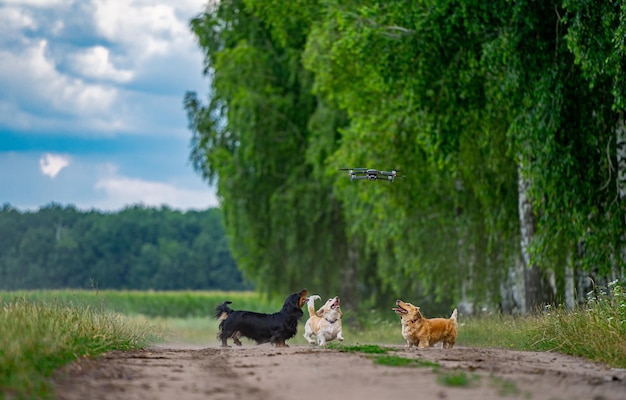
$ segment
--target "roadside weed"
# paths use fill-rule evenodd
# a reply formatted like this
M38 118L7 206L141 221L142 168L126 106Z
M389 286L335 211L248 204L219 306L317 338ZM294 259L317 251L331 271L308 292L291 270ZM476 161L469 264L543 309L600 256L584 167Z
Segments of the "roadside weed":
M456 372L452 372L440 373L437 377L437 382L443 386L456 387L468 387L477 384L480 379L480 376L473 374L469 374L463 371Z
M431 361L414 358L407 358L399 356L393 355L382 355L374 358L373 363L380 365L394 366L425 367L432 367L434 372L439 368L439 364Z

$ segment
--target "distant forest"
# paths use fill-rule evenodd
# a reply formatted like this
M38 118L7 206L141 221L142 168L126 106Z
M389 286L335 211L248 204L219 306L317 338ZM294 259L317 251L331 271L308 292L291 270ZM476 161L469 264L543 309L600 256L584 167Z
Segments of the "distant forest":
M95 211L81 211L72 206L49 205L36 212L23 212L6 203L0 210L0 290L78 288L157 290L208 290L212 289L229 290L251 289L251 284L245 281L238 270L229 250L220 212L216 209L181 212L163 207L159 209L133 206L112 214Z

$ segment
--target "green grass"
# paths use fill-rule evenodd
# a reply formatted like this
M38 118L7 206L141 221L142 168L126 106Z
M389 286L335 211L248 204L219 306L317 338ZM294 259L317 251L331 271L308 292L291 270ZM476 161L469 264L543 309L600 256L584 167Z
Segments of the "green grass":
M55 369L82 356L94 356L110 350L127 350L139 348L157 339L155 332L146 325L137 325L119 314L99 311L89 307L73 307L57 303L18 300L1 302L0 315L0 398L52 398L51 389L47 379Z
M528 342L526 333L530 331L535 325L536 317L518 317L497 314L495 315L473 317L469 319L459 319L458 338L457 336L456 346L485 347L492 347L514 349L521 350L528 349Z
M480 378L477 374L469 374L463 371L453 371L455 372L440 373L437 377L437 382L441 385L451 387L468 387L477 384Z
M373 358L374 363L379 365L383 365L399 367L407 366L412 367L427 368L431 368L436 372L439 368L439 363L433 362L427 360L423 360L416 358L408 358L395 355L384 355Z
M281 308L284 299L271 299L254 292L208 291L150 291L78 290L35 290L31 291L14 291L0 292L0 300L8 300L23 299L35 301L54 301L61 304L78 304L82 306L86 305L99 309L104 309L128 315L141 315L158 318L187 318L212 316L216 306L226 300L233 301L231 308L236 309L254 310L261 312L273 312Z
M626 291L615 281L605 292L589 298L586 306L575 312L568 311L561 308L557 308L546 313L538 319L534 328L529 331L529 339L534 349L542 351L557 351L605 363L615 367L626 368Z
M356 352L368 355L372 360L374 364L396 367L416 367L420 368L425 367L430 367L436 372L439 368L439 364L434 362L417 358L409 358L388 354L391 351L397 351L397 349L393 347L384 347L377 345L347 345L330 343L328 348L344 352L356 353Z
M589 298L586 304L572 311L559 307L550 308L536 315L527 317L495 316L470 319L466 322L460 321L458 344L479 347L494 347L533 351L554 351L581 357L606 364L613 367L626 368L626 293L623 288L623 284L614 281L608 288Z
M358 352L366 354L383 354L387 353L390 349L382 347L378 345L358 345L360 344L352 345L346 345L334 343L330 343L328 346L329 348L338 350L344 352ZM390 350L395 350L394 348Z

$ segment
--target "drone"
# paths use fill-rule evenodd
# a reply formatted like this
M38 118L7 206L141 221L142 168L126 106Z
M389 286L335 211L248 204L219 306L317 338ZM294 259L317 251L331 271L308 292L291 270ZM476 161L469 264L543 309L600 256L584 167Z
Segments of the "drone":
M364 168L342 168L339 170L349 171L351 181L358 180L362 180L366 179L371 181L380 180L384 180L392 182L394 181L396 177L403 177L398 175L399 170L383 171L374 169Z

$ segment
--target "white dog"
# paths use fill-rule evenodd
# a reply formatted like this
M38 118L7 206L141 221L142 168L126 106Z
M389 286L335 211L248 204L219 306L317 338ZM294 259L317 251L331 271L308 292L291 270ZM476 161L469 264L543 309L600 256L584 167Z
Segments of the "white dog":
M312 336L316 336L318 346L324 346L329 341L336 339L343 342L342 329L342 323L341 319L343 315L340 306L340 301L339 297L335 297L328 300L319 310L315 311L314 304L315 299L321 299L319 295L313 295L308 297L308 310L310 316L306 323L304 337L311 344L316 343Z

